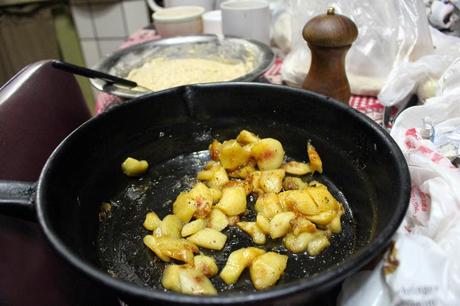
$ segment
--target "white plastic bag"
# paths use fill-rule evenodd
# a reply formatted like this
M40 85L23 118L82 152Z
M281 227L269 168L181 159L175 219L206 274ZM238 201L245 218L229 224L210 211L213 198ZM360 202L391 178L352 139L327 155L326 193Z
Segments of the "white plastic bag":
M383 105L390 106L398 104L402 104L414 94L416 93L422 101L437 95L441 95L442 87L447 86L445 83L446 77L445 73L450 74L449 77L450 82L458 82L451 76L459 75L459 70L452 71L452 65L460 56L460 38L446 35L431 27L431 33L435 50L432 54L425 56L414 62L399 62L393 69L378 96L379 100Z
M398 144L406 158L411 176L412 190L408 212L394 240L396 240L393 264L395 269L390 273L382 272L389 261L385 260L372 271L361 272L345 281L340 297L338 305L343 306L365 305L380 306L409 306L413 305L430 306L460 306L460 170L452 165L451 161L441 154L436 146L436 131L440 134L457 129L460 125L460 104L458 99L460 92L460 80L454 71L460 71L460 62L456 61L447 69L443 81L446 85L437 97L428 99L424 105L416 106L403 111L396 120L391 132L392 136ZM434 144L431 140L422 138L423 122L426 117L430 118L434 128Z
M376 95L383 85L394 64L398 62L416 60L421 56L432 52L432 44L423 2L416 0L395 0L375 1L371 0L353 1L346 0L324 1L315 1L293 0L289 2L289 9L292 19L292 50L283 62L282 77L288 84L295 86L301 85L308 71L310 64L310 52L301 34L303 27L309 19L317 15L324 14L329 7L333 6L337 12L350 18L357 24L359 32L358 37L348 53L346 61L346 68L352 92L356 94Z

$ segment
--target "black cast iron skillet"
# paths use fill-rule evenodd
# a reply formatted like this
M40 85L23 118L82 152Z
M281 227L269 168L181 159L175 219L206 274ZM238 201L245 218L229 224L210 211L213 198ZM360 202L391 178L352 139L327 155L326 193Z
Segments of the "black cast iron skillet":
M362 267L386 248L405 214L409 199L410 181L406 163L397 145L383 129L365 116L350 108L329 98L301 90L271 85L242 83L185 86L145 96L119 106L86 122L62 142L47 161L39 180L34 204L28 204L32 188L24 183L18 194L17 185L1 184L4 202L15 202L15 205L6 205L8 212L22 204L18 211L22 212L33 205L46 236L57 251L73 266L116 291L121 298L128 301L149 302L153 305L168 304L235 304L286 305L303 303L340 282L345 278ZM262 247L289 255L288 266L278 285L266 291L255 292L246 273L235 286L225 286L216 276L212 281L221 292L219 296L211 297L188 296L165 291L161 288L160 280L164 264L143 245L142 238L147 232L141 227L146 211L153 210L162 217L171 212L171 204L179 192L191 186L197 170L208 160L207 147L214 137L220 140L235 138L241 129L248 129L263 137L272 137L282 141L288 158L306 161L306 141L311 140L323 160L324 175L304 178L320 180L329 186L333 193L346 207L342 233L333 237L331 246L314 259L304 254L294 255L285 250L280 241L271 241ZM224 250L220 252L204 251L216 257L219 268L222 268L230 252L241 247L253 245L247 235L234 228L226 229L229 238ZM149 172L141 178L129 178L121 173L120 164L128 156L149 160ZM110 212L101 211L102 202L110 203ZM251 212L245 219L254 218Z

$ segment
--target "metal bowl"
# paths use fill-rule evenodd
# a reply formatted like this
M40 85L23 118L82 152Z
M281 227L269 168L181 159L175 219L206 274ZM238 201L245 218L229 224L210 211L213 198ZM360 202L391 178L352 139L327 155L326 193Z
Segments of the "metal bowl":
M139 67L151 59L159 57L176 58L220 58L224 60L234 60L246 62L250 60L254 62L254 68L246 74L229 81L253 81L260 77L264 72L268 70L273 63L275 55L271 49L266 45L256 41L233 37L226 36L220 37L213 35L199 35L195 36L177 37L151 41L132 46L115 52L106 57L94 67L94 69L112 74L121 77L126 78L131 70ZM124 98L133 98L138 97L150 92L145 90L124 87L112 84L100 79L90 79L91 83L96 89Z

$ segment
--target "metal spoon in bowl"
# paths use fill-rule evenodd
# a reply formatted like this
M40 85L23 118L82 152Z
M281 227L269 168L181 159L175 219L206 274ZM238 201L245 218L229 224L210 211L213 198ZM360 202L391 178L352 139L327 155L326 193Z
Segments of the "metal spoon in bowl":
M52 66L55 68L78 75L90 78L98 78L104 80L110 84L108 85L118 84L116 85L126 86L126 87L139 89L141 91L151 91L150 89L140 86L136 82L122 78L109 74L99 71L84 67L72 64L58 60L52 60Z

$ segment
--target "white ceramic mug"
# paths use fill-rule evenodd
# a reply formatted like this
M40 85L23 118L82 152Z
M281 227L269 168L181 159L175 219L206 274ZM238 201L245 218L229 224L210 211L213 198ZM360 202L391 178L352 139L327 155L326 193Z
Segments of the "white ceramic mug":
M164 6L165 8L178 6L199 6L203 7L206 11L210 11L214 9L215 7L215 0L164 0ZM157 11L163 9L163 7L159 6L156 2L155 0L149 0L147 1L150 7L153 11Z
M232 0L221 3L222 17L222 26L223 34L226 35L238 36L244 38L257 40L268 45L270 41L270 29L271 15L268 2L263 0Z

